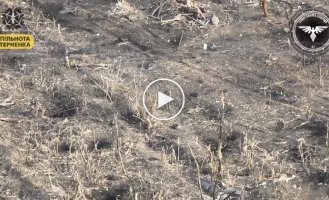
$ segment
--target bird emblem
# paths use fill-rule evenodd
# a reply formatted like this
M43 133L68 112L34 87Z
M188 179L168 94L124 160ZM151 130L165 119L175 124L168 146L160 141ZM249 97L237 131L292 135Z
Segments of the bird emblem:
M322 32L327 28L329 27L327 26L316 26L313 28L310 26L298 26L298 28L302 29L305 33L310 34L311 34L310 37L312 41L313 42L314 42L317 36L316 35L316 34L320 34Z

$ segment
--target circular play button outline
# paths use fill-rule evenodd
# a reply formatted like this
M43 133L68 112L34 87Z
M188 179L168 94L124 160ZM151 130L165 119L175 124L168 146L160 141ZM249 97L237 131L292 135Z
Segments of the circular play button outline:
M185 95L183 90L180 85L176 82L170 79L166 78L161 78L153 81L149 84L148 85L145 89L143 95L143 106L147 113L152 117L158 120L163 120L161 121L167 120L171 120L178 116L182 111L185 105ZM148 89L154 84L160 81L168 81L176 85L179 89L181 91L183 100L182 99L182 104L179 111L176 114L169 118L163 118L157 117L152 114L147 107L145 103L145 96Z

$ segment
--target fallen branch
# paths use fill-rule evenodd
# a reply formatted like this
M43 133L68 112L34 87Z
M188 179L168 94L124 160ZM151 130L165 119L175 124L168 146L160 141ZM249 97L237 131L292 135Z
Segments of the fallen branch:
M7 107L12 105L16 103L13 101L12 102L12 97L9 97L2 102L0 104L1 107Z
M160 15L162 11L163 6L168 2L168 0L164 2L162 4L162 1L158 12L158 13L157 17L160 18Z
M161 25L163 25L171 22L178 21L182 21L183 20L182 15L183 14L179 14L172 19L165 20L161 20Z
M20 120L9 118L0 118L0 121L7 122L20 122Z
M161 4L155 8L151 15L151 16L156 18L159 19L160 19L160 15L162 11L163 6L168 3L169 0L168 0L164 2L159 3ZM157 17L153 16L157 13Z

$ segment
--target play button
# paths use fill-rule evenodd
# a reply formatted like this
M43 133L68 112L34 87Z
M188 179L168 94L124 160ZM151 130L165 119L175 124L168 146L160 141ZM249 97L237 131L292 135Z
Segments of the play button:
M185 96L183 91L180 85L176 82L170 79L161 78L151 82L146 88L143 94L143 106L145 110L149 115L158 120L170 120L178 116L183 109L185 102Z
M158 109L162 107L170 102L174 100L174 99L169 96L166 95L161 92L158 92L158 105L157 107Z

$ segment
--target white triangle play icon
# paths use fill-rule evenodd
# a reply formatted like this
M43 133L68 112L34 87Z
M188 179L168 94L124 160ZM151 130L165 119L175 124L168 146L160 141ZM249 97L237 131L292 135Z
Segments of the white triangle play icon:
M169 96L164 94L160 92L158 92L158 105L157 107L158 109L170 102L174 100L174 99Z

